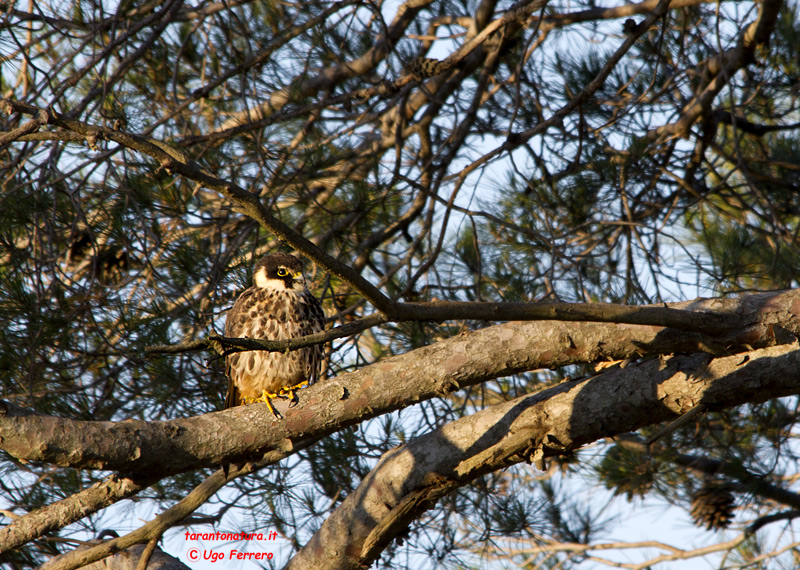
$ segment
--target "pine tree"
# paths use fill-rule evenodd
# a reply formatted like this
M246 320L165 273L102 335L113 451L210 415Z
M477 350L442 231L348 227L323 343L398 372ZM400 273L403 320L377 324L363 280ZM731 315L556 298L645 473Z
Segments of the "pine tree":
M0 14L0 379L0 509L0 561L16 568L75 568L133 544L189 532L277 532L274 565L295 568L403 567L442 564L448 567L597 567L616 534L601 508L619 494L632 504L672 504L697 521L731 561L792 565L797 551L784 536L767 542L800 514L794 440L800 379L797 372L800 161L800 27L796 3L768 0L755 4L666 0L627 4L414 0L401 2L219 2L6 4ZM326 380L299 393L299 403L277 420L264 405L222 410L226 379L220 353L241 348L221 338L227 310L251 280L254 262L272 250L304 256L312 290L322 301L328 318ZM659 559L642 546L630 554L643 567L708 552L661 549ZM67 539L89 540L110 527L121 535L79 552Z

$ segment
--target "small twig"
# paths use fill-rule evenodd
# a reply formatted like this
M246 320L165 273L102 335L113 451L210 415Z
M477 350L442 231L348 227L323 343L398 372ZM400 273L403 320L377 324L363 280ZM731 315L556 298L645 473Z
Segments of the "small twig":
M13 520L21 519L21 515L16 514L11 511L4 509L0 509L0 515L2 515Z
M159 354L175 354L187 352L193 352L210 348L210 343L208 339L200 339L176 344L166 345L153 345L145 348L145 352L150 355Z
M227 337L212 333L205 339L190 341L173 345L155 345L144 348L147 354L170 354L197 351L207 349L216 349L216 345L223 345L222 356L238 352L257 350L276 352L290 351L318 344L323 344L336 339L354 335L367 329L387 322L386 317L378 312L368 316L326 331L284 340L277 340ZM220 356L210 359L214 360Z
M670 423L646 441L646 445L649 447L653 445L656 441L669 434L675 431L693 419L698 415L706 411L707 407L704 403L699 403Z

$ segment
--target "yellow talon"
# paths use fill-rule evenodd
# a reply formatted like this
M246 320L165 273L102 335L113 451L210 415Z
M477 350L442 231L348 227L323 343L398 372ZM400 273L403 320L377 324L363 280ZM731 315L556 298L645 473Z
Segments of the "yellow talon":
M268 406L271 411L277 418L281 418L281 414L277 411L272 403L272 399L280 396L279 394L269 393L265 390L262 390L262 396L255 401L260 402L265 402Z
M296 385L289 387L282 387L277 396L281 397L285 397L285 395L288 395L292 406L297 404L298 398L296 392L299 388L300 389L307 387L308 381L306 380Z
M276 394L267 392L266 390L262 390L262 394L259 398L248 396L242 397L242 403L246 405L256 403L262 402L266 403L274 415L279 418L281 417L280 413L277 411L272 403L271 399L282 397L280 394Z
M281 387L277 393L270 393L266 390L262 390L262 394L259 398L248 396L243 397L242 401L245 405L255 403L263 402L267 404L274 415L279 418L283 417L272 404L272 400L277 398L284 399L290 399L291 405L295 405L298 400L296 392L297 390L308 386L308 381L306 380L294 386L288 387Z

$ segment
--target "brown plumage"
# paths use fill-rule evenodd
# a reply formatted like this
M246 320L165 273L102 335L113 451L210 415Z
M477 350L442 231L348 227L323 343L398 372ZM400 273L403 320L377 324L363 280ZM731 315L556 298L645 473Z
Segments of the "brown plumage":
M257 263L254 270L253 286L244 291L227 315L225 335L229 337L284 340L323 331L324 315L319 301L306 288L300 260L291 255L279 253L266 256ZM286 352L251 351L235 353L226 357L226 372L230 380L224 408L240 405L248 398L260 398L263 392L276 393L283 388L291 388L305 381L312 385L318 378L324 353L321 344Z

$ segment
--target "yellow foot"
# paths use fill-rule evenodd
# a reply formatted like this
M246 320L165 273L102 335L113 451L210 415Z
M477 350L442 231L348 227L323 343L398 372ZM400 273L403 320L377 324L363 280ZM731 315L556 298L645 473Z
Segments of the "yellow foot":
M294 386L288 387L283 387L276 393L270 393L262 389L262 394L259 398L249 397L243 397L243 404L249 404L263 402L267 404L274 415L278 418L282 417L272 403L273 399L290 399L290 406L294 406L298 401L296 391L307 386L309 381L304 381Z
M268 391L262 389L262 395L257 398L247 396L243 398L243 402L245 405L262 402L266 403L273 414L278 418L282 417L280 413L276 410L271 400L273 399L283 397L279 394L266 392Z
M308 381L304 381L296 385L289 387L284 387L280 389L277 395L282 398L286 398L287 396L290 401L290 407L296 405L298 401L298 398L296 392L297 390L308 386Z

